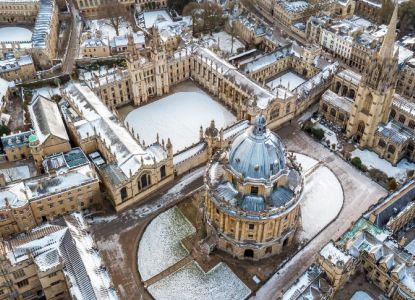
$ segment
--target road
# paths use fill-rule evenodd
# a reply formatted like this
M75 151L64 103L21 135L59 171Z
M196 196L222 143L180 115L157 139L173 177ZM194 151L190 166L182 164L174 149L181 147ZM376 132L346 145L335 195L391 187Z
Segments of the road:
M339 237L350 227L351 223L359 218L370 206L378 201L382 197L386 195L386 191L334 153L312 139L295 125L288 125L278 131L288 150L303 153L323 162L323 164L332 170L339 180L342 186L344 194L344 205L338 217L298 253L282 268L269 279L256 293L251 299L280 299L283 293L297 278L302 273L315 261L317 254L322 247L332 239L335 240Z
M72 18L72 26L66 54L63 61L62 66L62 74L72 74L73 69L75 64L75 59L78 53L80 33L82 23L81 18L78 11L73 2L73 0L69 0L68 3L71 12Z

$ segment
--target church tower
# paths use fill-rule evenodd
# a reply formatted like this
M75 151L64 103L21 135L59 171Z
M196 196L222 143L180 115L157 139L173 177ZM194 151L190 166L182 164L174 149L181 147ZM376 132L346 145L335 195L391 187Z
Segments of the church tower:
M398 5L395 3L395 8L390 21L387 32L382 43L381 47L371 60L367 62L367 67L362 77L357 93L356 99L353 105L346 131L347 137L353 137L359 142L361 147L372 147L375 133L379 123L386 123L389 117L392 99L395 92L395 88L397 80L398 64L398 51L393 50L396 36L396 29L398 18Z
M154 62L154 69L155 91L154 91L157 96L161 96L168 93L170 89L168 68L167 61L167 55L164 43L162 41L157 27L153 25L152 32L152 44L151 61Z

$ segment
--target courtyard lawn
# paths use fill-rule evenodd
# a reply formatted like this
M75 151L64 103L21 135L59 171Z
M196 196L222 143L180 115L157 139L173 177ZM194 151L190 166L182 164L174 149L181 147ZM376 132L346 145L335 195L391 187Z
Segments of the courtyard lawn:
M351 153L353 157L359 157L364 165L369 169L375 168L380 170L384 172L388 177L394 177L397 181L402 182L406 179L407 175L406 172L409 170L415 170L415 164L410 162L406 159L402 159L397 165L398 166L394 166L386 160L379 157L374 151L356 149Z
M295 89L305 81L304 79L295 73L291 71L290 71L278 77L265 84L271 89L275 88L280 85L289 90L292 91Z
M357 293L356 291L350 300L373 300L373 299L370 295L363 291L357 291Z
M415 255L415 237L406 247L405 245L405 249L412 254Z
M181 245L181 240L190 235L195 233L195 229L191 223L186 219L177 207L174 207L157 216L147 227L139 243L138 256L138 267L142 280L147 280L165 270L185 257L190 253Z
M29 42L32 38L32 31L24 27L12 26L7 26L3 27L0 27L0 42L12 42L17 41L15 42L25 41Z
M116 36L116 32L113 26L110 25L110 20L108 19L97 19L93 20L90 20L86 21L86 25L83 30L89 30L93 32L97 30L101 31L103 37L107 37L111 39ZM129 28L132 28L127 21L123 21L120 23L119 30L119 35L124 35L128 33L129 33Z
M133 127L135 133L140 134L140 140L145 140L146 145L150 144L155 142L157 133L159 134L160 140L170 138L172 143L174 152L181 150L199 141L200 137L200 126L202 125L204 129L210 125L211 120L215 120L215 124L218 129L227 127L236 121L235 116L219 103L215 101L208 95L199 89L187 92L178 92L151 103L138 108L129 113L124 121Z
M301 224L302 228L299 233L300 240L310 240L321 230L333 220L334 220L341 209L343 204L343 191L339 181L331 170L322 165L316 166L318 162L312 158L301 154L295 154L297 160L303 167L302 173L305 174L304 183L304 189L301 198Z
M251 291L232 271L226 264L220 263L206 273L201 269L197 263L193 261L174 273L149 286L148 290L153 297L157 300L206 300L225 299L229 300L234 299L246 299L249 295Z
M232 36L227 33L222 31L223 32L213 33L212 36L221 51L231 54L235 54L238 53L238 49L245 49L245 45L240 41L236 38L234 36L233 43L233 49L232 46Z

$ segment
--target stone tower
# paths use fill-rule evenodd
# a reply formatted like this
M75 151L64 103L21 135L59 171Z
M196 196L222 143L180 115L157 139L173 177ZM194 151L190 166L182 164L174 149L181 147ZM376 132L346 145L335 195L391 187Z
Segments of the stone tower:
M163 94L169 93L169 86L170 88L169 80L169 76L167 63L167 59L166 55L167 55L164 44L162 41L157 28L153 25L152 32L152 36L151 45L152 43L151 61L154 62L154 68L155 92L154 90L155 95L160 96L165 95Z
M379 123L386 123L388 120L393 96L395 92L395 88L397 80L398 62L398 51L394 51L394 46L396 34L396 27L398 19L397 11L399 7L396 5L389 24L387 32L382 43L381 47L368 64L359 86L354 104L346 130L347 137L353 137L359 142L361 147L373 147L374 136Z
M29 145L31 153L35 162L35 165L38 171L41 171L42 167L43 155L43 150L40 144L39 140L36 135L32 134L31 134L28 139L29 139Z

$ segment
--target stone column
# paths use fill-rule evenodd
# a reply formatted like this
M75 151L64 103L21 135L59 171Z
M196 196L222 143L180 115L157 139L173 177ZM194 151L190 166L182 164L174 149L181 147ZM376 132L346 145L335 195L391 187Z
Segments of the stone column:
M240 239L239 228L240 230L240 220L237 220L236 223L235 235L235 239L239 241Z

